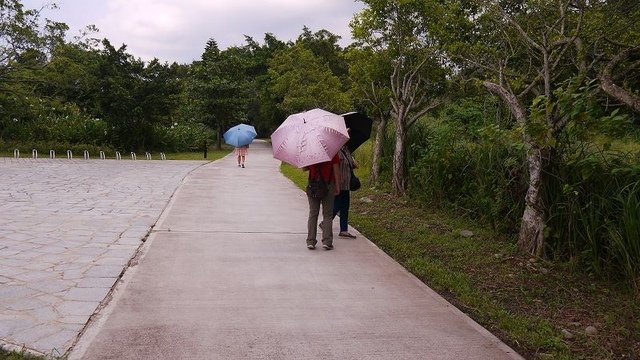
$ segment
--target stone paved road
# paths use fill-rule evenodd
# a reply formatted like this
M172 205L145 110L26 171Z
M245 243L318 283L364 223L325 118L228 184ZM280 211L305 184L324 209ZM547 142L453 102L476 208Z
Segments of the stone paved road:
M67 351L94 312L105 298L163 210L176 189L187 174L205 162L199 161L140 161L41 159L22 159L0 158L0 341L0 345L23 346L36 351L57 356Z

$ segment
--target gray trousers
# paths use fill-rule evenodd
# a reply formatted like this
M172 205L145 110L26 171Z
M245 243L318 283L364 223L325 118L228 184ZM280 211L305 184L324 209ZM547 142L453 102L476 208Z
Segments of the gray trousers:
M333 220L332 216L334 199L334 184L330 182L328 194L323 199L316 199L308 196L309 207L308 226L307 245L316 245L317 243L316 236L317 234L319 211L322 205L322 211L323 219L320 225L322 232L322 243L326 245L332 245L333 239L333 235L332 224Z

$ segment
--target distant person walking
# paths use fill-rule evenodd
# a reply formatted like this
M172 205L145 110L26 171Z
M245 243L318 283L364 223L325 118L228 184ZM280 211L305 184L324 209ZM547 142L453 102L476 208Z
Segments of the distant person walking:
M322 231L322 247L326 250L331 250L334 248L333 243L332 216L334 197L340 193L340 171L339 167L340 161L339 156L336 154L331 161L311 165L303 169L309 171L307 194L309 204L308 227L308 232L306 241L308 249L313 250L317 243L317 233L319 212L322 205L323 218L320 227Z
M339 152L340 163L339 167L340 171L340 193L335 197L333 207L332 220L338 214L340 218L340 229L339 236L347 238L356 238L356 236L348 232L348 220L350 204L350 186L352 173L353 169L357 168L357 164L348 147L344 145Z
M238 168L239 167L245 168L245 162L248 151L249 145L258 134L253 126L246 124L239 124L232 127L224 133L224 137L225 143L234 146L237 159Z
M237 161L238 167L246 168L245 167L245 160L248 153L249 145L244 145L242 146L236 147L235 150L237 157Z

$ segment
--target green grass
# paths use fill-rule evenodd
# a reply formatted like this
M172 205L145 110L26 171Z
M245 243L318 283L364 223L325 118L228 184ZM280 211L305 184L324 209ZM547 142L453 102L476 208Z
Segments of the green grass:
M233 149L229 147L223 146L223 150L216 150L210 149L207 154L207 158L205 159L203 152L191 152L169 153L165 153L167 160L207 160L213 161L217 160L225 156L230 153Z
M534 359L599 359L640 358L640 302L624 288L574 272L570 266L518 254L514 239L504 239L496 235L489 225L442 210L431 209L414 200L394 197L382 190L364 188L353 193L350 218L353 226L417 277L527 358ZM306 173L283 163L280 171L302 189L306 184ZM591 324L598 329L598 336L588 336L583 330ZM575 334L573 339L564 339L561 332L564 328ZM460 235L462 229L471 231L475 234L468 239ZM373 202L362 201L363 197Z
M308 177L308 173L300 169L285 163L282 163L280 168L282 173L296 184L300 189L305 189Z
M33 360L44 359L41 357L36 356L23 352L7 351L0 348L0 360Z

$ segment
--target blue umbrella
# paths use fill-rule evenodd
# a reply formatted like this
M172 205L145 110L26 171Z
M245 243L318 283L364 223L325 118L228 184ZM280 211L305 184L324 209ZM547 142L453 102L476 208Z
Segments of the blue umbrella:
M240 124L231 128L224 133L224 139L226 143L235 147L238 147L250 144L257 135L255 128L252 126L244 124Z

